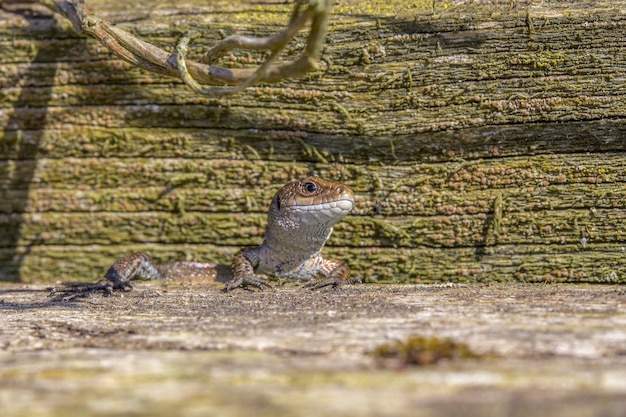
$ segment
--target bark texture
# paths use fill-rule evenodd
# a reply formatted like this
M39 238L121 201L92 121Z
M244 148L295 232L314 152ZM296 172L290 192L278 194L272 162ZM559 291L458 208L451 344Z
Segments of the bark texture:
M114 58L96 41L76 35L67 21L14 5L0 14L0 281L94 280L119 256L130 251L148 250L157 260L194 259L227 263L240 246L260 244L270 197L285 182L311 173L347 183L357 192L356 211L337 226L326 251L348 263L357 277L377 282L492 281L551 281L626 282L626 75L626 1L460 2L357 1L343 0L335 4L321 70L302 79L252 88L236 96L219 99L200 98L177 80L146 73ZM92 11L154 44L173 50L177 39L192 28L205 34L190 53L200 55L220 38L233 33L266 36L279 30L288 21L291 5L265 2L187 1L182 6L158 0L131 3L89 0ZM246 52L229 54L220 65L235 67L256 66L264 57ZM288 50L297 57L304 34Z

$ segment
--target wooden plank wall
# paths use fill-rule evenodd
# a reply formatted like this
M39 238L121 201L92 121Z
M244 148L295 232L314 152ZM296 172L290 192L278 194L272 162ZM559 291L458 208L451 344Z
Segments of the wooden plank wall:
M459 2L353 1L337 1L321 70L302 79L253 88L236 96L220 99L199 97L175 80L146 73L116 59L94 40L77 36L63 18L13 5L0 11L0 280L20 282L97 279L114 259L127 252L147 250L158 260L191 259L225 262L242 246L260 244L270 197L285 182L311 173L342 181L355 189L358 201L354 214L338 225L326 251L348 262L356 274L369 282L626 281L626 71L626 1ZM191 0L180 6L159 0L132 3L91 0L87 2L97 14L155 44L172 49L178 36L193 28L207 34L193 49L196 55L230 32L263 36L279 30L289 16L289 4ZM262 61L258 54L239 52L225 57L224 66L251 66ZM298 54L297 41L289 53Z

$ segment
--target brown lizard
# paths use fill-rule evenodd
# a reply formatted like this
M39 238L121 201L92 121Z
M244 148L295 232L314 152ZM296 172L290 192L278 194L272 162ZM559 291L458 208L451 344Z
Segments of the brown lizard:
M342 261L321 257L321 251L333 230L333 226L350 212L354 203L354 193L347 185L317 177L309 177L304 179L288 183L276 193L269 208L268 221L263 244L258 248L242 250L235 255L232 264L232 279L226 283L225 290L229 291L239 287L271 288L268 276L307 281L306 288L317 289L329 286L338 287L342 284L362 282L358 279L351 279L349 267ZM133 253L118 260L108 270L104 277L117 289L127 288L132 280L148 280L215 277L216 265L194 262L177 262L155 265L147 253Z

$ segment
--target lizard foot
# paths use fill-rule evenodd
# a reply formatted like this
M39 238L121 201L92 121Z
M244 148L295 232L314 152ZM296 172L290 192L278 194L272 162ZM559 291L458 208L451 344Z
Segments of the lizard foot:
M260 290L269 289L273 288L268 279L265 275L252 274L234 278L232 281L226 283L226 285L224 288L224 292L228 292L240 287L243 288L253 287Z
M343 285L359 284L362 283L361 278L353 278L347 281L343 281L339 278L325 278L321 279L312 280L304 284L304 288L312 290L312 291L321 289L329 286L335 289L340 290Z
M103 283L99 282L94 284L72 283L66 284L64 288L52 288L49 295L53 301L60 301L65 302L80 298L86 298L96 294L101 294L104 296L108 296L112 295L114 291L129 291L133 289L132 284L125 282L119 284Z

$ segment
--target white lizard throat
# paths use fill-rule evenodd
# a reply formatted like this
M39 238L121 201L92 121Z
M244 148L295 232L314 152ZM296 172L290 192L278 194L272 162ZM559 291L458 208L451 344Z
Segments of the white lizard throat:
M274 196L268 215L268 225L266 229L264 242L258 250L257 255L258 263L255 269L256 273L306 280L314 279L320 272L326 263L320 252L333 231L333 226L346 216L352 209L354 205L354 198L352 190L336 186L316 195L303 195L292 187L282 190Z
M353 206L353 199L344 198L322 203L286 206L279 207L273 204L269 214L269 224L265 234L265 245L281 257L290 257L301 262L302 260L317 256L333 231L333 226L348 214Z

